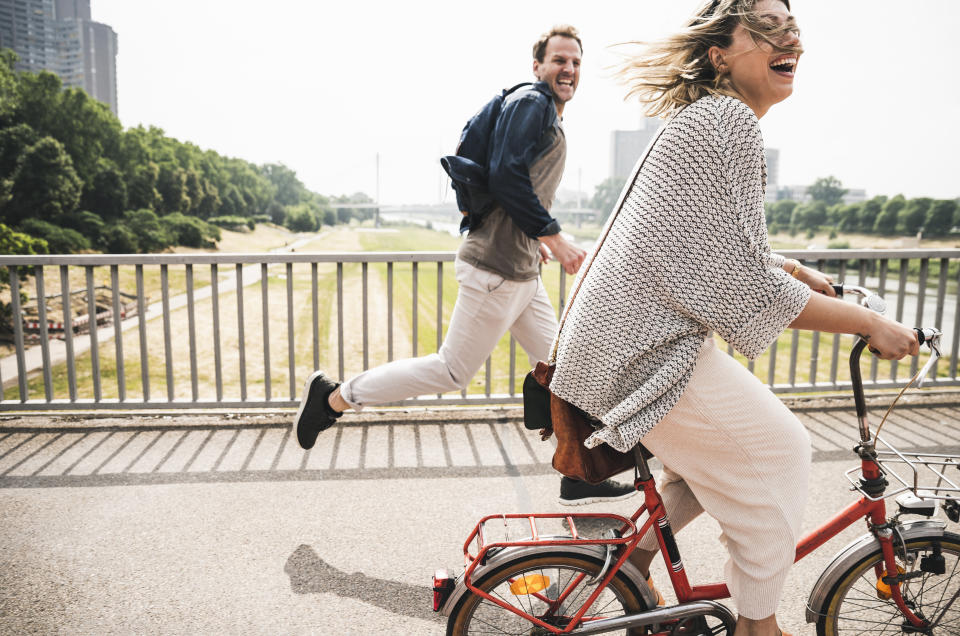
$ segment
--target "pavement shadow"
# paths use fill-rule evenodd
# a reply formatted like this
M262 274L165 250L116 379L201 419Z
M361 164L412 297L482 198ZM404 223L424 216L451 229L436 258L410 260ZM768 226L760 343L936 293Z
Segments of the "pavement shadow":
M323 560L310 545L301 544L289 557L283 569L290 578L292 591L297 594L328 593L343 597L356 599L396 614L442 623L446 618L432 611L432 589L427 586L417 586L368 576L360 572L347 573L332 566Z

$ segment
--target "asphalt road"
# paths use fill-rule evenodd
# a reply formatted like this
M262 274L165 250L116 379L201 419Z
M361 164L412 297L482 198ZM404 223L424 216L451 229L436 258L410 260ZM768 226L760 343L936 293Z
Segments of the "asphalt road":
M324 433L313 450L305 454L288 435L288 416L224 416L32 417L0 418L0 632L7 634L443 634L444 622L431 611L430 578L436 566L462 569L462 543L480 516L493 513L566 510L556 504L560 478L549 467L551 448L521 428L515 410L383 412L344 418L343 424ZM858 463L851 452L856 420L847 410L798 410L813 437L815 463L805 527L811 529L854 499L842 472ZM883 429L888 439L905 447L960 453L960 410L948 405L922 406L899 409ZM820 571L843 545L866 530L860 522L794 568L778 612L782 627L795 635L814 633L804 621L805 600ZM720 580L725 557L714 521L702 516L678 536L685 563L694 581ZM612 505L592 505L575 509L631 514L640 501L636 498ZM666 588L667 578L660 563L653 575Z

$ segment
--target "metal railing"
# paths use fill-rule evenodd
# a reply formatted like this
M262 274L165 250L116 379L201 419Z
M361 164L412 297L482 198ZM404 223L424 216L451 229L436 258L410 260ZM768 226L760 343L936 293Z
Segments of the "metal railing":
M53 321L45 302L37 302L37 344L27 349L25 321L13 320L13 352L0 367L0 410L295 407L303 380L316 368L325 368L340 379L394 358L428 354L439 349L455 296L456 282L443 265L454 260L453 252L0 256L0 266L9 272L12 315L22 316L21 293L33 289L35 298L73 298L77 289L109 288L104 299L86 293L85 316L68 309ZM940 326L949 340L949 354L928 386L956 386L960 304L960 250L821 250L781 252L844 280L869 287L887 297L890 316L908 324ZM847 388L845 359L851 337L789 330L763 356L745 364L777 392L823 392ZM518 403L528 361L508 335L470 384L461 393L414 398L395 404L406 406ZM870 389L901 387L916 370L917 361L890 363L873 360L864 383ZM559 315L567 295L568 279L555 263L543 268L544 279ZM82 325L87 333L78 333L74 323ZM125 304L129 292L135 300Z

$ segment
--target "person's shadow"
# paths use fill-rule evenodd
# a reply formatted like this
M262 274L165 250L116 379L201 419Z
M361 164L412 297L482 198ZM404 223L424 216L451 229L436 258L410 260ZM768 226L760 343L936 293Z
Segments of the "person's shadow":
M417 586L368 576L360 572L347 573L337 569L325 562L310 545L301 544L289 557L284 567L285 573L289 576L293 592L299 594L330 593L343 597L356 599L394 613L420 619L441 622L446 619L440 614L432 611L432 589L427 586Z

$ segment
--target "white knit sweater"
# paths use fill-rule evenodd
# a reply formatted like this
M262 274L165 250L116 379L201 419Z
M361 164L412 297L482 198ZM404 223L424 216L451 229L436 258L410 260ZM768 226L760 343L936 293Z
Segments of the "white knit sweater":
M605 424L585 442L591 447L604 442L625 453L670 411L685 388L705 337L713 330L749 359L757 358L802 311L812 291L781 269L783 258L769 252L764 214L765 165L759 121L747 105L732 97L705 96L670 119L642 167L591 266L572 304L559 336L556 369L550 389L599 419Z

